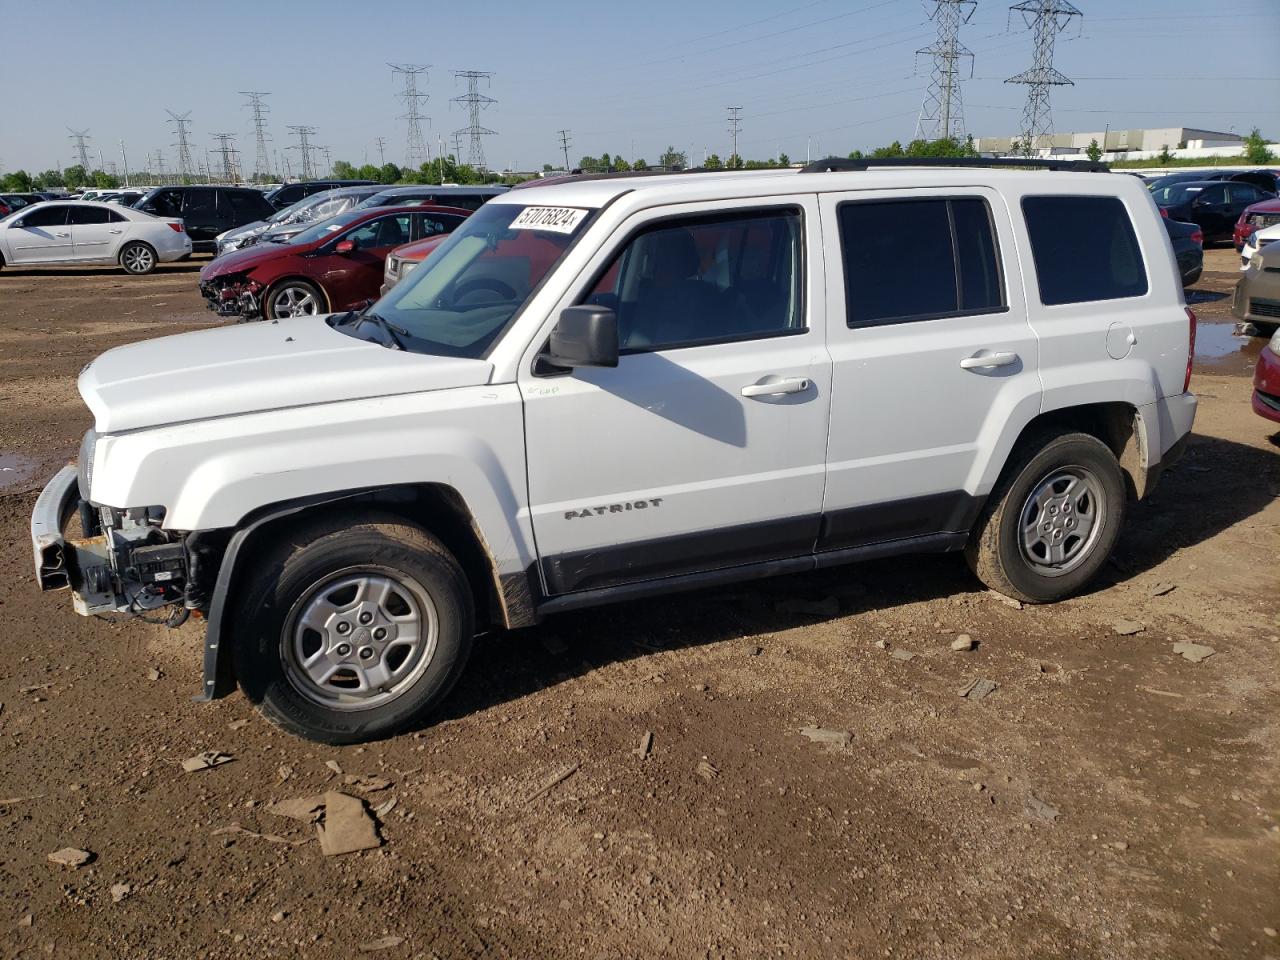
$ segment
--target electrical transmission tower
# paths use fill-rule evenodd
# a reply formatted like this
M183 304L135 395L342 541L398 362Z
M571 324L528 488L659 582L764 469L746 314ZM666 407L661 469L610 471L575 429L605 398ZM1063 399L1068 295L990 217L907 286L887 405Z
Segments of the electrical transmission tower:
M255 181L263 182L275 179L272 175L268 142L271 138L267 131L265 114L270 109L262 99L270 93L263 91L239 91L243 95L249 97L249 102L243 105L252 108L256 140L255 162L253 175Z
M1034 31L1034 62L1031 68L1008 79L1004 82L1028 85L1029 91L1022 118L1021 135L1022 152L1029 155L1046 141L1052 133L1052 120L1050 106L1050 87L1074 84L1052 66L1056 35L1063 31L1073 18L1083 16L1080 10L1066 0L1023 0L1010 6L1010 17L1015 12L1021 13L1024 23Z
M172 111L166 111L172 119L169 121L176 124L178 140L174 145L178 151L178 170L179 178L186 183L192 175L192 161L188 128L190 121L190 111L180 116Z
M467 94L453 98L451 102L461 103L467 106L469 113L469 126L455 131L455 137L465 134L469 136L470 140L468 163L477 170L484 171L486 166L482 137L497 133L479 124L480 111L497 102L494 98L479 93L478 88L479 81L483 79L487 81L493 76L493 72L465 70L466 71L453 71L454 79L466 79L468 88Z
M211 135L218 143L218 151L221 162L220 175L225 183L236 183L238 179L238 166L237 157L238 151L234 143L235 135L231 133L216 133Z
M375 138L379 153L380 162L380 166L385 166L386 162L385 155L385 147L386 137L378 137Z
M569 148L572 142L570 138L570 131L566 129L558 131L563 152L566 173L571 170L569 158Z
M425 74L430 65L404 63L400 64L388 63L394 73L403 76L404 89L398 96L405 102L406 112L397 118L407 121L405 162L408 168L417 169L431 158L422 133L421 122L425 119L429 124L431 119L420 112L419 105L429 99L428 95L418 91L418 77Z
M315 177L312 159L312 152L315 148L309 138L317 133L317 128L305 125L292 125L287 127L298 140L297 144L286 149L300 150L302 170L301 174L302 180L309 180Z
M973 53L958 41L961 24L967 23L976 9L976 0L931 0L933 8L929 15L937 24L937 38L933 44L916 51L917 59L923 54L932 58L932 66L929 83L917 125L916 138L929 140L950 139L961 141L966 136L960 80L971 78L973 73ZM960 76L966 59L968 63L968 77Z
M89 130L78 131L67 128L71 134L69 138L75 140L75 150L73 154L82 168L87 172L91 169L88 153L87 141L92 138L88 137Z
M330 146L326 145L318 148L325 158L325 170L324 175L328 176L332 176L332 169L331 150Z
M729 112L729 131L732 141L732 151L727 166L733 168L741 164L741 159L738 153L738 138L741 127L740 115L742 106L732 106L727 108Z

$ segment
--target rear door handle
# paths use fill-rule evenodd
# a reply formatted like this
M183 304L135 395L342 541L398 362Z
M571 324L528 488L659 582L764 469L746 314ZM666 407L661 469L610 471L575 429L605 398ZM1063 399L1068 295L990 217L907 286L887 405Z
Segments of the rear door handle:
M960 368L965 369L977 369L1006 366L1014 364L1020 359L1017 353L1010 352L1002 352L984 355L976 355L964 358L960 362Z
M800 393L808 390L811 381L806 378L786 378L766 377L763 381L747 385L741 388L740 394L744 397L756 397Z

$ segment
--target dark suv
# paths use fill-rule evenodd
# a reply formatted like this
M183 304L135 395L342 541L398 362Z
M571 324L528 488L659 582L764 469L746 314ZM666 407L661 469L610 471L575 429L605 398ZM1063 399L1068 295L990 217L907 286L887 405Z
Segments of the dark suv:
M357 179L347 180L330 180L314 180L284 185L266 193L265 197L274 209L282 209L306 197L318 192L342 187L376 185L378 181Z
M162 217L177 217L182 219L195 251L214 252L216 248L216 237L223 232L270 216L275 211L259 189L213 186L167 186L153 189L132 205L137 209Z

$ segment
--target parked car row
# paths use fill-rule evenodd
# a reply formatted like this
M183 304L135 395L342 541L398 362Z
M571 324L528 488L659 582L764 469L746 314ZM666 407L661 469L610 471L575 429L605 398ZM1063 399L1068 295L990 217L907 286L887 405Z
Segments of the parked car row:
M0 265L118 264L130 274L147 274L160 262L171 262L190 256L193 244L180 219L156 217L139 210L93 201L45 201L19 209L0 220Z

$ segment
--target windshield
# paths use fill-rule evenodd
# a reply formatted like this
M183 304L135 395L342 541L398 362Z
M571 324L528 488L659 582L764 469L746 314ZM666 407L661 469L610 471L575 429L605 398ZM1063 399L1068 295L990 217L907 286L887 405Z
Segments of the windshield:
M593 210L490 203L472 215L417 268L370 309L404 331L405 347L418 352L479 359L506 328L590 221Z
M365 211L358 211L352 210L318 222L288 239L287 243L298 244L305 244L320 240L344 228L360 217L365 215Z
M1172 206L1179 205L1205 189L1204 184L1187 183L1175 183L1152 190L1152 196L1157 204L1163 206Z
M273 224L283 223L292 220L305 208L311 205L313 199L308 197L298 201L277 211L268 218L266 222Z

